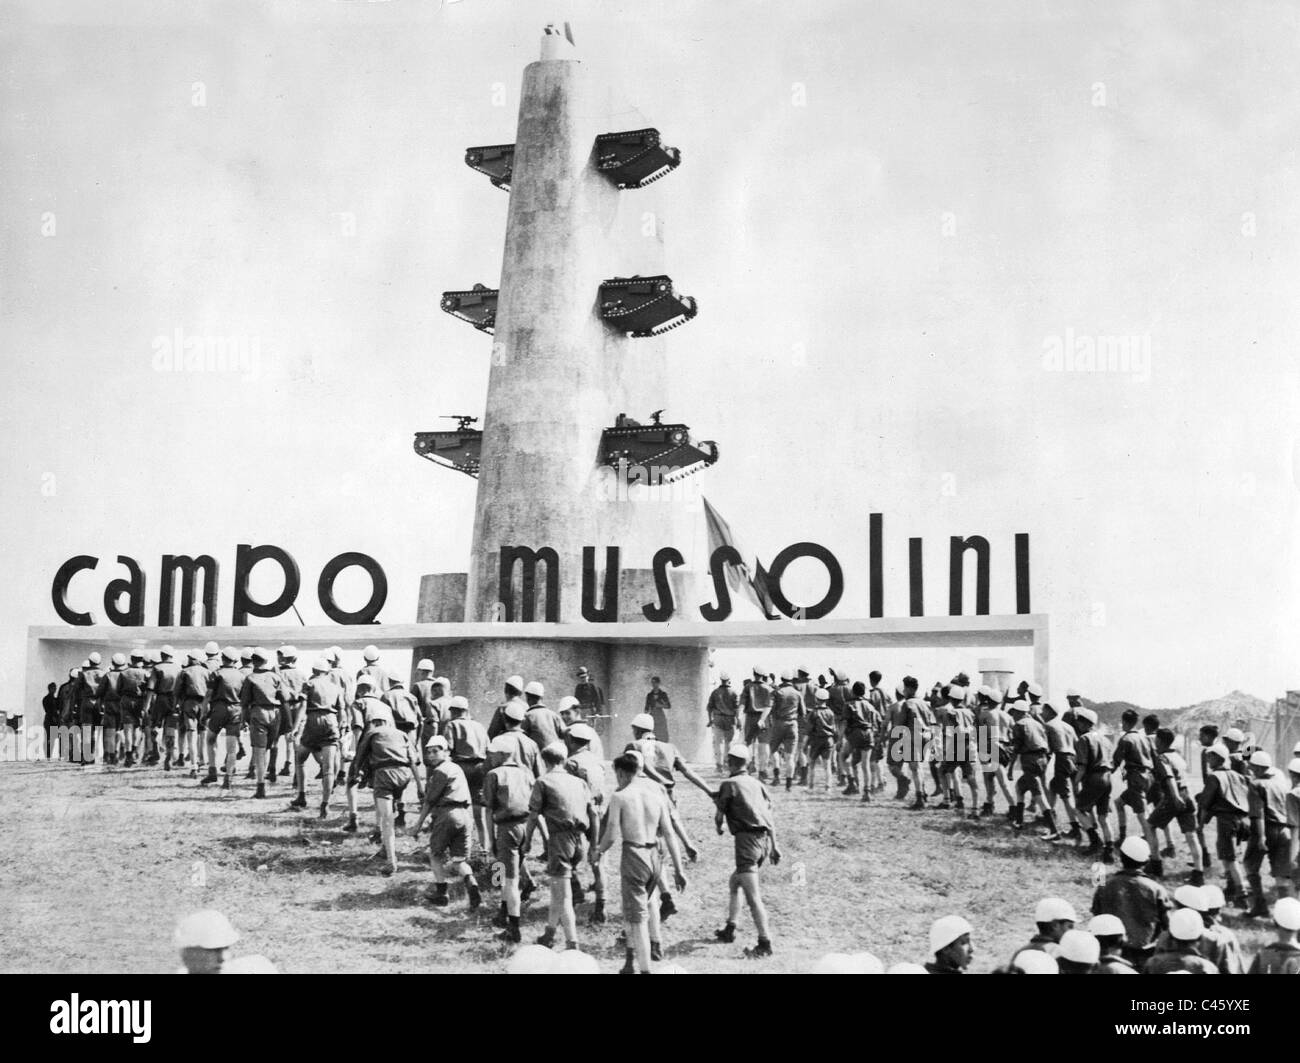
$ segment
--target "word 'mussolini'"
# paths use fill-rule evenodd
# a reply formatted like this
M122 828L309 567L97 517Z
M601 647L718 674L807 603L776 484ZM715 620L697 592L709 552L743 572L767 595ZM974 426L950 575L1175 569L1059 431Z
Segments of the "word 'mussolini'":
M818 543L802 542L785 547L765 570L760 568L753 581L779 614L789 618L820 619L830 614L841 600L844 589L843 567L831 551ZM536 548L510 545L501 547L498 580L501 620L530 622L537 620L537 565L545 563L545 622L558 622L560 615L560 558L553 547ZM975 615L989 614L990 543L979 535L949 538L949 616L963 616L963 568L968 551L976 555ZM606 547L601 603L597 603L596 547L583 547L581 616L588 622L615 622L619 618L619 547ZM790 564L801 558L814 559L825 567L829 585L821 600L813 605L795 606L782 591L782 578ZM721 545L711 554L709 567L715 601L700 605L700 612L706 621L723 621L734 611L727 578L728 568L745 565L742 556L732 545ZM681 553L671 546L657 551L651 565L658 601L641 606L643 615L651 622L667 622L677 610L668 570L686 563ZM869 568L869 609L871 618L884 617L883 515L874 512L869 519L868 542ZM1030 613L1028 533L1014 535L1014 566L1016 613ZM924 616L922 538L909 537L909 582L910 616ZM520 575L518 596L514 592L516 567Z

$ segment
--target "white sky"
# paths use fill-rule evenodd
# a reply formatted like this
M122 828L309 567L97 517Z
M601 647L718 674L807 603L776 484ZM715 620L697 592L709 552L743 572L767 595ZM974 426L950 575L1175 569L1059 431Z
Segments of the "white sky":
M847 570L841 617L867 614L867 514L885 513L888 615L907 615L906 537L926 537L927 613L947 612L947 536L982 533L993 543L993 612L1013 611L1012 534L1031 533L1034 610L1053 614L1054 680L1154 706L1178 705L1239 687L1270 698L1297 684L1296 443L1297 112L1296 9L1283 4L999 3L679 3L508 5L502 2L169 3L111 3L34 0L4 6L0 328L3 356L0 554L8 570L0 612L0 669L21 676L27 624L56 622L48 590L56 567L74 553L98 554L101 568L74 583L73 605L94 610L122 552L146 568L148 622L154 622L160 554L211 552L223 565L219 621L228 623L236 543L278 543L301 562L303 619L324 623L313 589L323 562L346 549L372 553L390 575L385 621L413 621L419 574L466 568L475 482L417 459L410 438L442 413L482 410L490 341L438 311L440 291L498 279L508 197L463 166L464 147L513 140L520 77L547 19L571 17L583 54L609 71L686 161L641 197L666 219L669 271L702 312L668 341L675 374L660 405L721 447L722 461L698 483L761 556L805 538L830 546ZM1044 370L1044 343L1066 336L1148 335L1151 376ZM257 375L156 371L154 338L183 333L258 338ZM791 569L791 597L818 579ZM341 235L340 212L356 216L356 235ZM703 564L703 537L682 550Z

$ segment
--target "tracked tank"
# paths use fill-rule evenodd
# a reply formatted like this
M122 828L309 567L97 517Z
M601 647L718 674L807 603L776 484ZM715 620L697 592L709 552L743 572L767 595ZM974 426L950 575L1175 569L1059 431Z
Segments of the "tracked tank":
M671 278L667 274L647 277L613 278L601 283L599 297L601 318L610 326L632 337L645 337L659 335L692 320L699 310L696 300L689 296L680 296L675 292Z
M603 430L601 443L603 463L616 468L623 464L640 467L645 472L638 476L639 481L651 487L674 482L710 466L718 461L718 447L715 441L693 442L688 425L678 423L662 424L661 410L652 414L652 424L645 425L620 413L613 425Z

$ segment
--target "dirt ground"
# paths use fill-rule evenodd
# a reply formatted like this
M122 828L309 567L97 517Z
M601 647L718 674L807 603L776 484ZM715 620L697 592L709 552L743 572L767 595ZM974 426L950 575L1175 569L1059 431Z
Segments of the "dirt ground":
M243 934L233 954L264 953L285 972L501 972L511 951L490 924L500 897L490 888L478 913L469 913L457 888L450 908L436 910L423 899L431 880L423 840L399 839L400 873L382 878L365 831L345 835L342 797L328 820L288 810L289 788L279 784L267 800L257 801L242 778L233 798L200 786L185 773L76 767L39 762L0 764L0 969L6 972L167 972L178 965L170 937L176 917L200 908L221 909ZM924 961L929 923L942 914L961 913L976 927L974 972L989 971L1031 935L1033 904L1048 894L1065 897L1085 917L1093 890L1091 864L1068 849L1010 834L1003 817L974 823L937 810L909 812L887 797L869 805L837 794L780 791L774 796L783 863L762 873L777 955L765 961L747 961L740 950L755 939L751 920L743 913L735 945L715 944L712 932L724 922L732 841L715 835L710 801L685 781L678 786L683 817L701 852L676 915L664 926L665 959L693 973L806 972L823 953L870 951L885 962ZM601 928L585 925L590 905L579 909L580 940L608 974L619 965L616 871L611 873L612 921ZM544 927L546 890L542 888L525 911L524 941L531 941ZM1249 954L1271 936L1264 925L1232 919ZM363 828L372 823L369 792L362 795Z

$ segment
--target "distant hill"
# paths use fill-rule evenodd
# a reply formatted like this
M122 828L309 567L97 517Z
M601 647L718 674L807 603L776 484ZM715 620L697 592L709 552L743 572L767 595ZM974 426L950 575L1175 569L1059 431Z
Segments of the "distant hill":
M1140 717L1153 713L1165 724L1183 733L1194 731L1207 722L1216 724L1223 730L1240 722L1255 718L1272 718L1273 704L1247 693L1235 690L1220 697L1177 708L1152 710L1126 701L1095 702L1083 697L1082 703L1097 713L1100 721L1115 730L1119 730L1122 713L1129 708L1137 711Z

